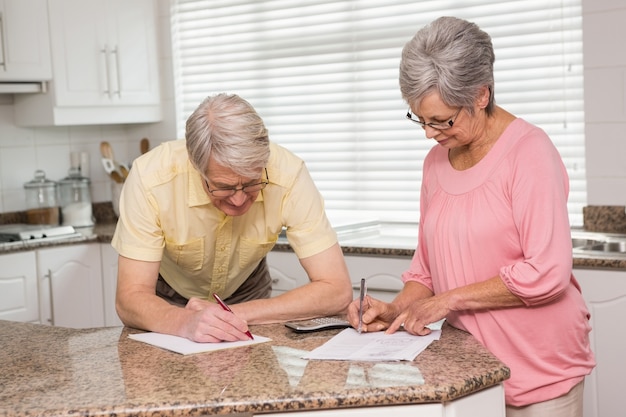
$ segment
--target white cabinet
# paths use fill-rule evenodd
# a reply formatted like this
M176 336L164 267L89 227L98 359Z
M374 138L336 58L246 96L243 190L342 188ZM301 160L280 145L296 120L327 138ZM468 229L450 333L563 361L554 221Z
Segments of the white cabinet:
M345 258L353 285L354 298L358 297L360 288L360 279L365 278L367 285L367 294L374 298L388 302L392 301L401 290L403 286L401 276L410 266L411 258L399 258L384 256L370 256L348 255Z
M573 273L581 285L583 296L590 311L592 331L590 335L592 348L596 357L597 365L591 375L586 378L585 384L584 417L601 417L622 415L623 411L622 388L623 379L626 374L626 362L623 357L626 350L626 325L624 319L626 315L626 271L581 269L576 268Z
M36 265L34 252L19 252L8 254L0 255L0 319L5 320L28 322L39 322L39 303Z
M102 270L103 288L104 318L105 326L122 326L123 324L117 314L115 307L115 299L117 283L118 259L118 254L110 244L101 243Z
M50 44L48 28L47 4L45 0L0 0L0 81L21 82L50 80L52 76L50 52Z
M402 288L403 284L400 277L409 267L412 258L398 258L383 256L370 256L346 255L345 258L351 279L355 298L358 297L361 278L365 278L367 283L367 293L373 297L388 302L392 300ZM276 252L272 251L266 256L272 279L272 297L276 295L310 282L307 275L296 256L293 252Z
M41 323L59 326L77 328L99 327L104 326L104 318L101 257L99 244L77 244L37 250L37 269L39 278Z
M161 119L158 67L155 1L151 0L108 0L50 0L48 4L52 58L53 76L49 92L45 94L24 94L15 97L15 116L17 125L53 125L116 124L154 122Z
M271 278L272 278L272 292L271 296L273 297L300 286L307 284L309 280L307 275L294 252L286 252L270 251L266 257Z

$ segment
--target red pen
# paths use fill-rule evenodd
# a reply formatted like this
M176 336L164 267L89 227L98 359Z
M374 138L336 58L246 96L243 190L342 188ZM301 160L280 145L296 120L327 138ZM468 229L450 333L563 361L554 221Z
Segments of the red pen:
M230 312L234 314L234 313L227 304L224 303L219 296L215 293L213 293L213 296L221 307L225 310ZM250 331L246 331L245 333L250 339L254 339Z

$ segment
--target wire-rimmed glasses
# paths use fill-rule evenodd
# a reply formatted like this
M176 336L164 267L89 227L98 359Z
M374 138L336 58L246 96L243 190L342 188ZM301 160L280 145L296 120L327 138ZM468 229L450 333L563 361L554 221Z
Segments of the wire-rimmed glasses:
M446 121L441 123L437 123L433 122L429 123L424 122L414 117L409 107L409 109L406 114L406 118L419 125L424 129L428 127L438 130L445 130L453 127L455 121L458 116L463 108L461 107L451 118Z
M239 190L247 194L252 194L260 191L266 187L269 183L269 179L267 171L267 168L264 169L265 172L266 180L261 182L252 184L244 185L240 187L236 187L222 188L211 189L206 178L205 181L208 191L213 197L220 198L226 198L235 195Z

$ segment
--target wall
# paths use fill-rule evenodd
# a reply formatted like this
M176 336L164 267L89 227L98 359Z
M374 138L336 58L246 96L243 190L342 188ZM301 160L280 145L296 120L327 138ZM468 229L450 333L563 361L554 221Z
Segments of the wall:
M587 189L588 205L626 205L626 48L624 44L626 37L626 2L622 0L583 0L583 31L585 120Z
M160 17L159 25L164 122L146 125L61 127L47 128L20 128L13 123L13 96L0 94L0 212L22 211L25 207L23 184L32 179L35 169L43 169L50 179L57 180L66 177L70 151L86 151L90 153L93 202L111 201L110 183L100 164L99 143L103 140L110 141L119 160L130 161L139 154L139 140L145 136L151 140L152 145L175 138L174 104L169 33L169 0L154 0L159 3ZM585 79L586 163L588 205L626 205L626 116L626 49L623 44L626 34L626 3L622 0L583 0L583 28Z
M169 9L169 0L155 0L159 5L159 51L164 121L159 123L135 125L117 125L27 128L16 126L13 120L13 95L0 94L0 213L19 211L25 210L25 198L23 184L33 178L35 169L45 170L47 178L57 181L67 176L72 151L88 152L90 156L90 171L88 175L92 182L92 200L96 202L111 201L111 181L103 170L99 148L100 142L106 140L112 144L116 158L123 162L130 162L139 155L139 142L142 137L149 137L152 147L161 142L176 138L173 79L172 75Z

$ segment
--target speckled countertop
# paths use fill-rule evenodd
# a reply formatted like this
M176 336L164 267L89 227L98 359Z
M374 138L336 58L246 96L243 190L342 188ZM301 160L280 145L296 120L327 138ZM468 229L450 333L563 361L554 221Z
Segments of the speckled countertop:
M138 331L120 327L89 329L72 329L31 324L0 321L0 415L8 417L61 416L200 416L209 414L254 413L403 404L447 402L497 384L509 378L510 370L466 332L444 325L441 339L434 342L412 362L392 362L384 363L302 360L300 356L329 340L338 330L298 335L279 324L250 327L253 333L271 338L271 342L232 349L184 356L129 339L127 334Z
M403 237L399 239L395 236L384 236L352 239L339 240L344 254L349 255L404 257L413 257L415 245L413 242L414 238L407 238ZM22 247L0 247L0 254L62 245L90 242L110 243L115 230L115 223L103 223L86 230L77 229L83 233L85 237L74 239L68 242L57 242L32 244ZM626 256L620 256L602 255L602 256L574 253L573 260L573 268L590 268L626 270ZM293 251L286 241L281 239L274 247L273 251ZM576 233L586 233L582 228ZM587 232L592 234L597 232Z

